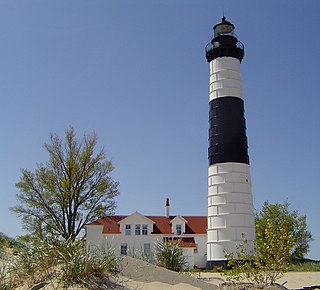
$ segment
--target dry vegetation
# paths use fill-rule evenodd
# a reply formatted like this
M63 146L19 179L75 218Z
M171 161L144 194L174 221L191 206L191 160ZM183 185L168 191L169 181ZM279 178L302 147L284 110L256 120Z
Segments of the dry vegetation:
M269 289L287 289L281 285L261 286L248 283L225 283L218 273L215 277L205 278L205 273L199 272L176 272L165 269L141 260L126 256L118 261L112 252L92 251L89 256L82 240L71 243L61 242L50 245L29 240L17 241L0 235L0 250L1 255L0 266L0 290L14 289L18 290L41 289L49 290L64 289L74 290L87 289L93 290L106 289L142 289L147 285L151 289L163 289L176 285L174 289L218 289L222 290ZM303 263L305 267L309 263Z

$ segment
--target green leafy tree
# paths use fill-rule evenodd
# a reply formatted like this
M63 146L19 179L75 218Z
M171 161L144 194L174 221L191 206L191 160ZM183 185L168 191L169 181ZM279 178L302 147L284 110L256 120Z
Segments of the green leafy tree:
M259 233L254 243L254 251L248 251L247 244L247 240L243 237L244 239L242 244L237 245L237 253L226 253L230 270L225 272L229 281L248 281L256 284L267 285L271 285L287 271L290 259L290 249L292 248L293 240L289 230L284 223L275 228L271 222L267 220L264 236L264 240L260 240Z
M290 254L292 261L302 259L309 249L309 243L313 240L312 235L310 231L308 231L307 224L306 215L299 215L299 212L296 210L290 210L289 208L290 204L287 200L283 203L279 203L271 204L267 201L263 204L262 210L256 214L256 226L257 242L262 242L267 240L266 236L268 225L272 224L275 229L281 225L285 224L289 233L293 240L292 247L290 250Z
M20 180L16 185L20 192L17 196L19 204L11 210L21 217L25 227L32 233L46 239L60 237L64 240L75 240L89 221L100 217L104 215L113 213L116 205L114 199L118 194L118 184L110 177L110 173L113 169L112 162L106 158L104 149L97 150L97 137L95 133L88 135L84 134L81 140L77 139L73 127L66 129L64 141L55 134L50 134L50 142L43 145L49 156L49 160L44 164L38 164L34 172L26 169L21 170Z
M236 253L230 253L226 252L226 256L230 270L225 273L230 281L241 281L246 280L258 284L271 285L287 271L290 262L294 259L301 258L308 251L308 244L312 238L311 233L307 230L306 217L299 215L298 211L289 211L289 202L270 204L267 200L263 206L261 212L256 213L256 239L254 242L254 251L249 251L245 237L242 244L237 245L237 249Z

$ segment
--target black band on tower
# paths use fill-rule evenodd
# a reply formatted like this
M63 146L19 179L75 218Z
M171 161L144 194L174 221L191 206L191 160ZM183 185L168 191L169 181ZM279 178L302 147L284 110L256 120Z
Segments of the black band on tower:
M244 104L243 100L237 97L221 97L210 101L209 106L209 147L208 152L209 166L216 163L231 162L235 162L249 164L248 147L247 143L245 118L244 115Z

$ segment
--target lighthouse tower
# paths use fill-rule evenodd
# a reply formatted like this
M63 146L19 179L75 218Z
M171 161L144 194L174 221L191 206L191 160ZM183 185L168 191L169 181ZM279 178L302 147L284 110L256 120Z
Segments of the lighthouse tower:
M208 218L207 241L207 268L212 269L216 266L225 266L227 262L224 251L235 252L237 244L243 242L243 233L248 241L249 248L253 249L253 241L255 237L253 206L247 139L240 69L240 64L244 56L244 47L234 33L235 26L223 17L221 21L213 27L214 35L211 41L206 47L206 58L210 66L209 93L209 139L208 158L209 162L208 175Z

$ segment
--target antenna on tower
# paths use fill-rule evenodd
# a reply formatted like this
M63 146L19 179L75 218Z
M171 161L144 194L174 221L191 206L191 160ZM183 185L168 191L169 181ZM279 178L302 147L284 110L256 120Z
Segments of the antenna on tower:
M222 16L225 17L224 8L224 4L222 4Z

